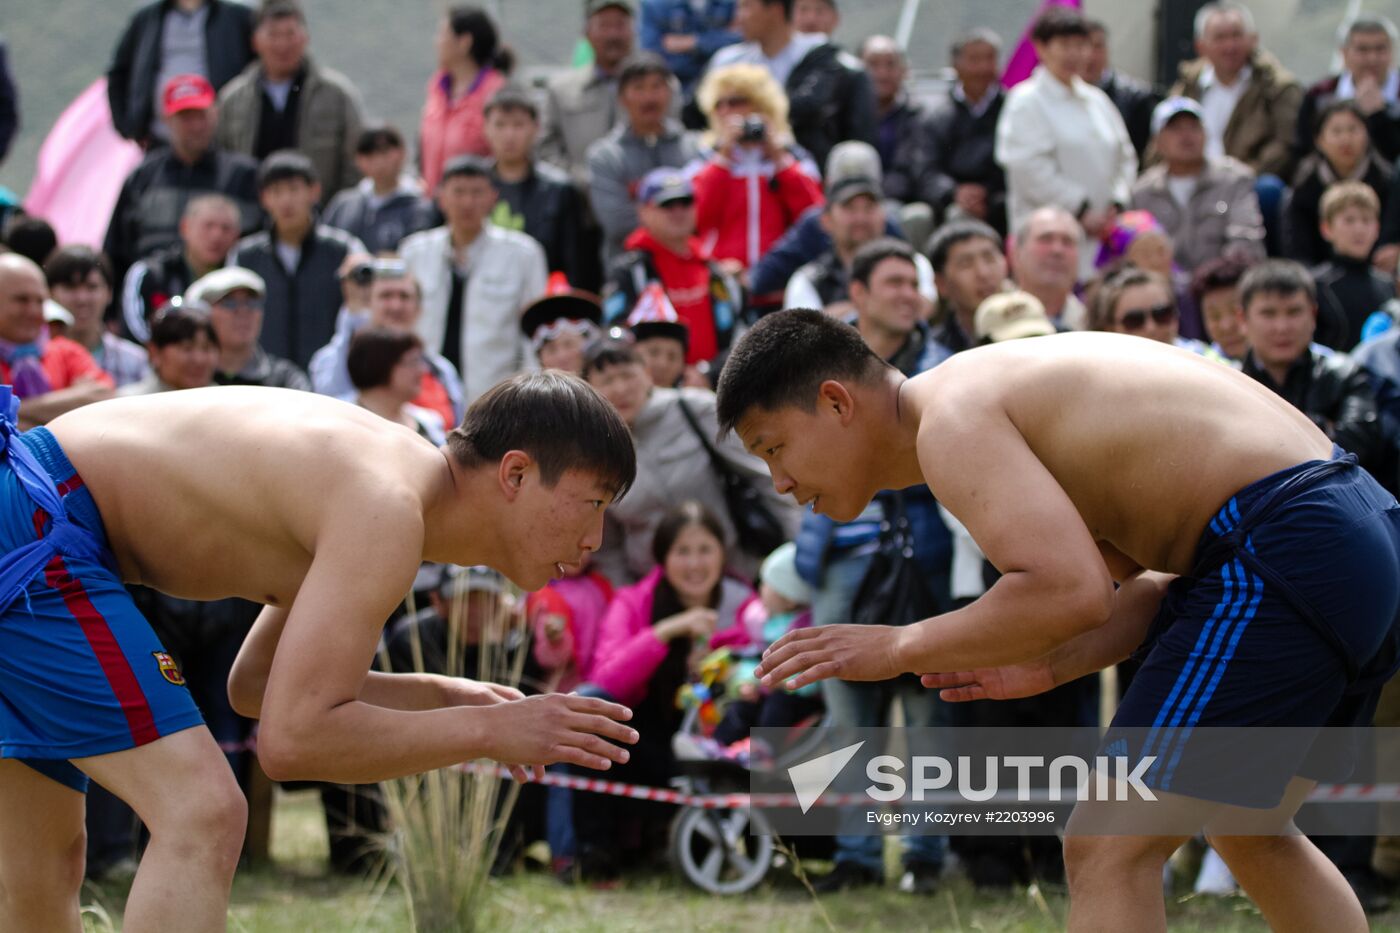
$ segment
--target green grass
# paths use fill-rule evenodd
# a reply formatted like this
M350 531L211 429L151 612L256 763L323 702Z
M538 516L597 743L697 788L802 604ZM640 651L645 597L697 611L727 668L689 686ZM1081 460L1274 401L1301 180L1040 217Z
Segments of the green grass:
M720 899L705 895L659 867L657 871L611 890L563 886L544 873L527 873L491 883L494 899L485 927L494 931L614 933L759 930L774 933L835 929L845 933L881 930L977 931L981 933L1027 933L1063 929L1068 902L1062 893L1030 891L995 898L976 893L963 879L951 880L932 897L912 897L890 889L849 893L815 902L789 870L774 870L767 884L743 897ZM273 826L273 867L240 873L235 881L229 926L236 933L372 933L410 930L405 898L395 885L343 879L327 873L327 839L316 793L279 794ZM1169 925L1172 930L1224 933L1267 929L1247 899L1187 898L1169 903ZM117 930L126 886L88 886L83 903L94 910L87 919L88 931ZM1400 930L1400 910L1373 919L1374 930Z

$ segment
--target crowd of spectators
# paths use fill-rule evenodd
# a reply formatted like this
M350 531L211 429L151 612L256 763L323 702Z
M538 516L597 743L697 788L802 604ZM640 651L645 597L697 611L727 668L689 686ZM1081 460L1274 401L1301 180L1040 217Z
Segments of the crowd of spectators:
M160 0L137 11L115 48L107 79L114 125L146 153L122 185L101 250L60 242L42 218L17 216L4 228L0 273L0 380L14 384L27 426L106 397L232 385L270 386L337 396L439 444L469 404L503 376L536 367L567 369L590 382L622 414L638 450L638 477L627 497L609 507L604 545L590 565L523 600L534 689L581 689L632 705L643 740L616 778L663 785L676 775L677 691L698 675L709 650L750 651L793 626L849 622L866 573L893 523L906 528L933 607L944 610L978 597L994 574L961 527L923 488L879 496L857 520L840 525L778 498L761 463L732 438L717 442L712 388L733 340L760 315L813 306L848 322L889 364L912 376L982 343L1093 329L1157 340L1235 367L1298 407L1393 490L1400 486L1400 193L1400 84L1392 22L1363 14L1339 30L1340 71L1305 88L1263 47L1244 4L1208 2L1194 18L1195 53L1171 88L1156 89L1111 65L1106 27L1067 7L1049 7L1029 32L1039 64L1026 81L1003 87L1003 39L984 27L949 37L947 92L916 97L905 52L890 36L870 35L849 52L835 41L839 0L583 0L579 13L591 61L523 86L508 41L484 8L453 5L440 17L418 125L390 126L366 114L356 80L320 64L309 50L313 31L299 0ZM1097 678L1034 700L949 706L914 682L827 685L800 697L766 695L740 677L718 736L737 744L754 724L791 724L818 711L838 725L939 724L1097 724ZM551 792L536 800L558 872L605 876L657 851L660 808ZM954 854L979 887L1058 874L1057 853L1016 840L907 838L900 887L931 892ZM239 600L201 607L147 592L143 604L182 664L216 685L252 615ZM473 570L432 588L429 606L385 629L390 665L424 664L403 647L406 631L429 640L436 669L488 637L472 628L463 651L444 652L446 598L503 597L499 580ZM834 871L813 882L821 892L884 881L878 836L838 836ZM1324 846L1371 909L1384 904L1387 884L1371 868L1371 839ZM199 701L242 775L249 728L212 688ZM95 797L91 871L101 874L121 858L120 822ZM13 92L0 45L0 159L13 131Z

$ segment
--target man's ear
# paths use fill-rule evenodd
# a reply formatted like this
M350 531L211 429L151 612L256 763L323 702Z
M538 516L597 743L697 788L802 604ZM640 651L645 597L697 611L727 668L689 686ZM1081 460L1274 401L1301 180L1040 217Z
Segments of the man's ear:
M533 459L525 452L518 450L510 450L502 457L498 467L498 483L503 495L509 503L515 501L525 484L527 474L535 467Z
M1320 221L1320 232L1323 239L1329 243L1332 243L1332 237L1331 224L1326 220Z
M818 413L831 413L838 416L843 426L849 423L854 407L854 400L846 385L836 380L826 380L819 386Z

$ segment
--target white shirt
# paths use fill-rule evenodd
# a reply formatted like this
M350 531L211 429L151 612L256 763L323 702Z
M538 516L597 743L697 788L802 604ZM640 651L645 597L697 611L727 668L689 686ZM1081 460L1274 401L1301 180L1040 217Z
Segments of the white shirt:
M1197 176L1176 176L1168 175L1166 181L1169 192L1175 202L1182 207L1187 207L1197 186Z
M1225 155L1224 135L1236 105L1248 86L1252 75L1252 68L1247 66L1242 69L1233 85L1227 86L1222 84L1217 77L1212 66L1207 64L1200 77L1201 97L1200 103L1203 113L1203 124L1206 135L1205 155L1209 159L1219 159Z
M274 82L264 79L260 82L262 88L279 114L285 110L289 99L292 83L291 79Z
M1007 95L996 129L995 159L1007 171L1009 223L1014 230L1034 209L1055 204L1075 215L1086 202L1092 210L1102 210L1114 204L1127 205L1131 200L1131 187L1137 173L1138 159L1118 109L1102 91L1075 76L1067 87L1040 65L1029 79L1015 86ZM1084 248L1081 252L1081 274L1086 277L1093 273L1094 250Z
M288 244L281 241L276 241L275 246L276 253L284 269L290 274L294 274L299 265L302 251L299 245Z

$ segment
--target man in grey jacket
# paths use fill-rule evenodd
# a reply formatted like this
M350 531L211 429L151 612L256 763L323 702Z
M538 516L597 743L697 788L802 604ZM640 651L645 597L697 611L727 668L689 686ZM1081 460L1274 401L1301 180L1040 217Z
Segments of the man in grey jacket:
M1264 258L1264 227L1252 170L1232 157L1207 158L1201 105L1188 97L1172 97L1155 107L1151 124L1155 148L1163 160L1145 171L1133 185L1132 207L1151 212L1172 238L1176 263L1189 272L1207 260L1227 254L1245 260Z
M252 43L258 57L222 90L219 100L222 116L217 140L222 147L261 159L281 149L299 149L314 163L326 199L356 183L360 176L355 164L355 151L363 122L358 92L346 76L316 64L306 52L309 39L304 12L297 0L268 0L259 9Z
M605 264L622 250L622 242L638 225L635 194L640 180L652 170L662 167L681 168L700 154L694 138L679 123L667 116L673 102L672 74L664 59L654 53L639 53L625 62L618 78L618 100L627 118L606 136L589 147L587 160L590 179L590 199L593 211L604 233L603 259Z

